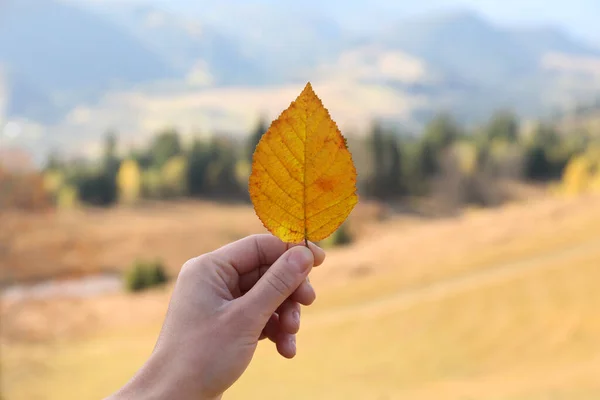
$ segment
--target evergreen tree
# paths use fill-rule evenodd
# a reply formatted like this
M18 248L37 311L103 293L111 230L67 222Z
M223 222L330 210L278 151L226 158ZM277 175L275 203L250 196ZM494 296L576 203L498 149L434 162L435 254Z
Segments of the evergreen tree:
M488 139L493 140L497 139L504 140L511 142L516 142L518 138L518 122L516 116L512 113L508 111L499 111L494 114L489 122L486 130Z
M188 161L189 163L187 175L188 187L190 195L195 196L200 196L206 193L206 180L207 168L209 164L209 153L206 144L199 140L195 140L192 145L188 155Z
M249 163L251 163L255 149L259 142L262 136L268 129L267 123L264 117L261 117L258 122L255 128L248 138L246 153L246 157Z
M372 155L373 168L368 189L371 195L377 198L386 198L392 196L396 196L404 193L405 187L403 180L402 155L400 143L394 132L390 131L384 131L379 123L375 123L372 128L370 138L370 144Z
M443 113L433 118L427 125L424 132L424 139L432 148L437 153L439 153L447 148L457 140L461 135L458 125L450 115Z
M179 135L177 131L173 129L169 129L162 132L155 138L151 146L150 151L153 167L161 168L169 159L182 153L182 150Z

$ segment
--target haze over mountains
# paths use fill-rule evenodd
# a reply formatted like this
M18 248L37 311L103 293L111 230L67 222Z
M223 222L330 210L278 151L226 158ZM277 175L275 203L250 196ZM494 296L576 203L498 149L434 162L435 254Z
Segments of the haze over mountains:
M506 28L466 9L430 12L407 18L400 15L390 24L366 19L364 30L350 29L326 13L312 13L308 3L304 10L286 11L286 7L262 1L251 3L227 0L200 11L200 1L194 12L184 13L175 1L170 8L118 2L70 3L53 0L7 0L0 7L0 121L17 120L28 133L13 139L40 152L69 144L81 147L98 138L106 129L115 128L133 137L170 124L188 130L244 132L262 112L272 118L290 102L307 80L311 81L338 122L352 126L366 123L375 116L395 120L410 128L417 126L438 109L448 109L465 121L480 121L496 108L510 107L527 116L540 115L553 109L596 97L600 84L600 50L554 26Z

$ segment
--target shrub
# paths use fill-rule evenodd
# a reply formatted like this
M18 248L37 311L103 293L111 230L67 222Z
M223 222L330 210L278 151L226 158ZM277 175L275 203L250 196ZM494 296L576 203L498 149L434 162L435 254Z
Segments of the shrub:
M333 234L321 242L320 245L326 248L342 246L348 245L354 241L354 239L348 227L348 223L344 222Z
M125 278L125 287L128 292L138 292L155 286L159 286L167 282L168 280L164 266L161 261L154 261L136 260L130 268L126 271Z
M167 282L168 280L164 267L161 262L157 261L153 261L155 262L148 263L146 273L146 279L147 283L151 286L156 286L161 285Z

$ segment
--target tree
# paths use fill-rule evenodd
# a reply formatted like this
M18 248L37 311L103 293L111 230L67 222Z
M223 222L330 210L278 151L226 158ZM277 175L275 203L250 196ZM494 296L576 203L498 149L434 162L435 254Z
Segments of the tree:
M546 180L550 175L551 166L547 154L546 150L541 144L535 144L528 148L525 157L525 175L528 179L535 180Z
M527 148L525 158L525 176L530 179L535 180L545 180L560 177L565 166L571 155L564 153L563 142L557 132L552 126L541 124L536 127Z
M424 135L424 139L432 148L437 153L438 153L447 148L460 137L460 130L458 125L450 115L443 113L433 118L425 127Z
M115 181L102 170L96 168L92 168L83 163L75 163L69 168L67 179L68 183L73 185L79 194L80 202L98 206L107 206L115 202L116 198L116 189Z
M158 168L152 167L154 168L147 169L142 172L142 192L144 197L156 199L162 197L162 183L161 172Z
M109 132L105 137L104 148L101 166L101 173L107 184L107 191L106 196L110 199L109 204L115 201L117 197L117 176L120 165L120 160L117 154L117 137L115 132Z
M573 195L592 191L596 192L600 191L600 147L596 147L592 145L582 154L572 157L564 170L562 181L563 189L565 193Z
M565 169L565 172L562 179L563 190L568 194L579 194L588 190L592 176L592 165L585 156L578 156L580 157L575 157L570 161Z
M152 165L158 168L162 168L165 163L171 158L181 154L182 150L179 135L177 131L173 129L169 129L162 132L156 137L152 143L150 150Z
M118 172L117 180L119 192L119 198L121 202L128 204L132 204L138 201L141 195L142 183L142 176L140 168L136 161L132 160L126 160L121 165Z
M380 124L379 123L375 123L372 128L371 132L370 143L372 151L373 173L371 179L371 189L370 191L373 196L381 198L385 196L385 181L388 174L386 165L384 133Z
M486 135L489 140L494 140L496 139L505 140L509 142L515 142L518 138L518 122L516 117L512 112L506 111L497 111L492 117L486 129Z
M246 157L249 163L252 163L253 154L263 134L267 131L268 127L267 122L262 115L255 128L248 138L246 153Z
M241 194L237 181L236 170L236 154L234 145L229 139L222 137L215 137L211 142L208 151L208 163L205 178L207 193L214 196L237 196Z
M120 161L117 155L117 134L111 131L106 134L105 138L103 154L102 162L102 166L105 172L110 175L116 176L119 168Z
M188 192L187 180L188 174L188 166L187 159L183 156L176 156L169 159L163 166L161 170L161 186L163 195L169 197L178 197L185 196Z
M187 184L189 192L192 196L198 196L204 194L206 191L206 174L209 161L209 155L207 145L201 141L197 139L193 143L189 152L188 158Z
M387 179L386 180L389 185L390 195L395 196L405 194L405 186L403 181L402 152L399 140L393 135L388 135L388 151L390 155L390 162Z
M59 153L54 150L52 151L51 151L44 167L45 170L59 170L64 167L64 162L61 157Z
M428 183L438 170L438 162L433 145L423 138L412 144L411 152L407 153L405 168L405 184L408 191L412 194L424 194L428 189Z
M375 123L372 128L370 138L370 145L372 153L372 159L373 167L369 187L369 191L372 196L379 198L384 198L404 194L405 188L403 181L402 152L400 147L400 143L395 133L391 131L384 131L379 123Z

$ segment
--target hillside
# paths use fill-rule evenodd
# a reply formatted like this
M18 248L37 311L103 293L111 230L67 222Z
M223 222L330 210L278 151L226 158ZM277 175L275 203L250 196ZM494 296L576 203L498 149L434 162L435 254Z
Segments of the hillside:
M140 137L169 125L185 131L246 133L261 113L274 117L290 100L282 95L291 87L300 87L308 81L333 90L324 100L331 107L337 122L357 132L373 118L385 118L417 130L435 111L448 110L464 123L480 122L498 108L512 108L521 116L536 117L595 97L600 86L600 50L553 26L506 27L470 10L426 12L408 17L399 12L397 20L379 24L376 19L365 20L366 30L351 29L339 21L329 5L314 9L307 5L298 5L295 14L262 2L248 6L235 1L206 7L205 13L184 13L176 8L104 2L88 5L52 0L10 1L3 5L0 28L0 64L7 78L6 117L21 120L37 132L14 139L12 144L35 149L40 159L50 148L90 152L107 129L116 129L131 137ZM45 132L41 141L38 129Z
M167 62L148 49L126 30L84 9L63 2L51 0L11 0L2 4L0 19L0 64L4 64L10 79L16 79L15 84L22 86L24 81L31 89L27 92L16 90L14 96L9 98L9 115L27 117L43 122L54 118L51 107L45 115L30 111L37 106L59 104L66 101L72 106L114 88L175 77Z
M530 399L589 400L600 396L597 372L600 367L600 326L595 316L600 300L596 286L600 256L600 200L597 196L574 199L544 199L493 210L472 211L455 218L426 221L399 216L381 222L362 220L359 241L346 248L329 250L325 264L311 273L311 281L318 291L317 304L305 310L298 346L300 355L292 362L278 359L269 345L261 345L252 367L230 394L229 398L259 398L265 394L264 376L273 376L267 388L274 397L362 399L366 398L445 399L523 400ZM170 289L134 296L117 294L85 299L46 300L3 306L2 356L3 385L12 400L43 395L61 399L102 397L121 385L139 367L153 347L168 301ZM90 235L76 235L58 247L72 248L71 257L85 247L90 259L130 258L149 245L168 258L175 269L182 259L203 250L205 244L185 232L202 227L214 243L231 241L236 236L258 231L251 210L223 208L219 214L213 205L198 203L169 208L158 215L148 209L52 217L63 235L78 226L90 228ZM20 250L47 241L42 233L49 220L30 218L20 246ZM223 230L220 218L229 216L243 222L238 232ZM100 232L114 232L110 239ZM135 242L130 239L136 226Z

